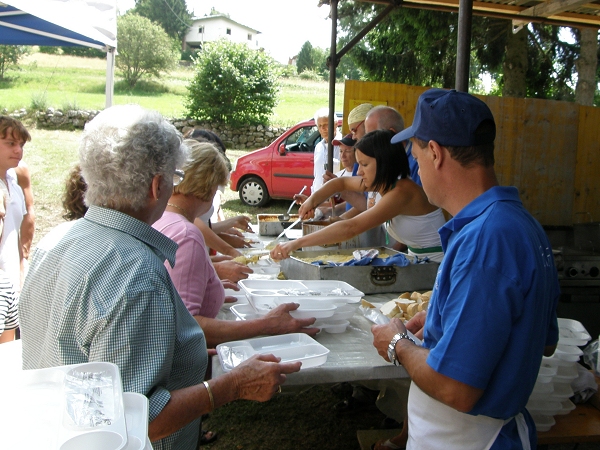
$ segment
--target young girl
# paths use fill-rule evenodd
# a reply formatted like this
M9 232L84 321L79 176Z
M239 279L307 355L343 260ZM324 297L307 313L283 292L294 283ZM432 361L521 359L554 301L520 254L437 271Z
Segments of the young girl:
M17 176L14 170L18 165L23 155L23 148L26 142L32 138L21 122L7 116L0 116L0 180L8 192L9 197L6 203L6 215L4 219L4 231L0 243L0 269L5 271L16 291L20 292L24 276L24 259L20 239L20 228L23 217L27 212L23 192L17 181Z

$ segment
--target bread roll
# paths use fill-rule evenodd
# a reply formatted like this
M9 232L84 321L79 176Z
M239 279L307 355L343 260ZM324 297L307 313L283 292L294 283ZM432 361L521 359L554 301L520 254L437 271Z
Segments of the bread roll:
M409 305L407 309L407 315L411 318L419 311L418 309L420 305L418 303L414 303L410 305Z
M416 303L412 300L403 298L404 299L399 299L395 300L395 301L398 306L403 312L407 312L407 310L408 306L414 303Z
M365 300L366 299L361 299L361 306L363 306L367 308L375 308L375 306L371 303Z
M395 300L392 300L388 302L381 306L380 311L386 316L390 318L393 318L396 314L400 313L400 310Z

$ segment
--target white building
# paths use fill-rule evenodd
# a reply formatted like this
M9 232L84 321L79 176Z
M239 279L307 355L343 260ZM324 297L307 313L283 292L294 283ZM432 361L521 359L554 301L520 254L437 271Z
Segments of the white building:
M184 48L201 48L203 43L214 41L225 38L237 43L245 43L250 49L259 49L258 36L260 32L237 22L224 15L215 15L194 19L191 27L184 39Z

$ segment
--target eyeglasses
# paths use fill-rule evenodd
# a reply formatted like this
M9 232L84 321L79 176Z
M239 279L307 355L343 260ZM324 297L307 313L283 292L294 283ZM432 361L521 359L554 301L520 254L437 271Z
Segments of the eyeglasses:
M365 120L361 121L355 128L351 128L350 131L352 134L356 134L357 132L357 131L364 122Z
M185 174L184 171L177 169L174 171L173 178L173 186L176 186L180 184L184 179Z

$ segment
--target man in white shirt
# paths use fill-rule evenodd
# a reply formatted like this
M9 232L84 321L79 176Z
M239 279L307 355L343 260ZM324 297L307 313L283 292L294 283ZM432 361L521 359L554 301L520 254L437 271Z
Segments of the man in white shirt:
M328 154L328 139L329 117L329 108L321 108L315 112L314 120L322 139L316 144L314 152L314 178L311 190L311 194L317 191L323 184L323 175L325 174ZM334 145L333 165L335 170L339 168L340 160L339 147ZM334 139L338 139L341 137L336 133Z

